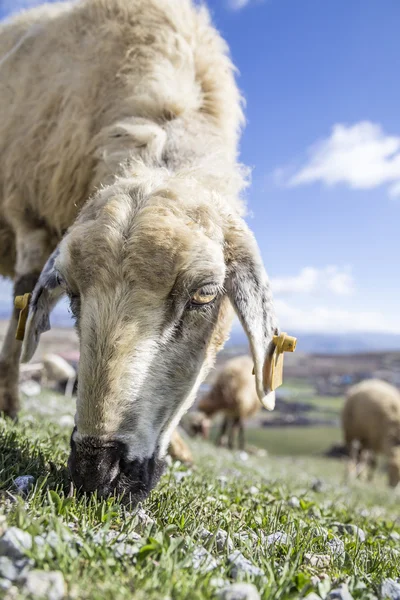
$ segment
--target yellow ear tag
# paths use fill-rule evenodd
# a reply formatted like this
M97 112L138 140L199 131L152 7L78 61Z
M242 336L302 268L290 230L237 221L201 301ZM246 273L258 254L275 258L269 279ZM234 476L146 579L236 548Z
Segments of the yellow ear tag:
M297 344L297 338L290 336L285 333L280 333L282 334L273 337L273 341L275 348L271 356L264 361L263 372L264 388L273 391L283 384L283 366L284 352L294 352ZM253 375L254 373L254 367L253 369Z
M31 297L30 293L23 294L25 295L15 297L14 304L15 308L20 310L19 318L17 327L16 336L15 336L17 340L22 341L24 340L26 322L28 317L29 309L29 304Z

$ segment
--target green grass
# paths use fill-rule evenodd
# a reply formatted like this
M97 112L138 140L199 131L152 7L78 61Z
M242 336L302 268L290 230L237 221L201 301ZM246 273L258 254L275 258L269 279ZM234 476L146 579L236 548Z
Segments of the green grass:
M257 446L265 449L272 455L293 456L316 455L321 454L331 446L342 441L341 430L337 427L318 427L279 427L249 428L246 432L246 438L249 444Z
M0 528L13 525L45 539L49 532L54 531L53 537L42 543L34 543L29 555L38 569L61 570L65 578L69 597L94 600L113 599L199 600L216 598L220 584L232 581L226 548L218 549L214 537L206 542L199 537L202 526L214 534L222 527L231 537L235 547L263 571L263 576L242 576L257 585L262 599L299 599L314 591L324 597L331 586L347 580L354 598L370 598L378 596L382 579L399 575L399 543L393 534L400 533L398 510L399 496L387 488L382 473L372 487L359 482L347 487L344 483L344 464L338 461L302 456L297 451L295 457L244 458L202 442L192 442L196 464L190 471L177 463L170 467L143 507L155 522L144 527L136 514L114 499L67 497L69 487L66 466L70 430L56 425L61 413L71 411L73 406L60 399L59 405L48 397L28 402L18 425L0 419ZM305 436L294 443L290 438L297 435L294 429L263 430L275 447L285 444L286 451L303 446L303 453L314 453L315 443L310 445ZM13 484L15 477L22 474L30 474L36 477L36 487L25 500L17 496ZM193 565L193 552L197 545L203 545L217 561L217 567L208 573L202 566ZM366 543L360 543L353 535L337 533L334 522L357 524L366 532ZM329 565L322 569L310 566L306 553L329 554ZM278 531L289 535L288 544L267 545L264 537ZM99 537L116 531L130 549L129 555L121 556L120 540L99 541ZM328 542L338 536L344 543L345 555L332 554ZM313 491L313 481L317 476L325 484L320 492ZM301 502L298 508L291 507L287 501L295 494ZM178 482L177 473L183 471L186 476ZM327 440L327 432L320 431L321 440ZM21 590L15 598L26 598ZM44 411L43 403L52 408Z

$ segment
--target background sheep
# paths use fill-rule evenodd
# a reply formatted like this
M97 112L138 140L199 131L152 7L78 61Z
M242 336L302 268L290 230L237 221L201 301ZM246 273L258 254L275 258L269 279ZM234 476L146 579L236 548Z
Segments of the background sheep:
M217 445L221 445L226 434L228 435L228 447L233 449L235 432L238 432L238 447L243 450L245 445L244 424L245 420L255 415L260 410L261 405L254 386L253 361L249 356L240 356L227 361L219 373L210 391L201 398L198 405L198 409L208 419L219 413L223 413L223 421L217 439Z
M376 464L376 454L383 453L388 458L388 466L389 484L395 487L400 480L400 394L396 388L382 380L367 380L351 387L348 391L342 415L342 422L345 440L350 456L350 467L355 469L358 474L364 461L370 469L369 477L371 480Z
M43 373L42 384L47 385L50 383L56 384L57 388L68 396L72 396L77 376L75 369L65 359L58 355L53 353L49 353L43 356Z

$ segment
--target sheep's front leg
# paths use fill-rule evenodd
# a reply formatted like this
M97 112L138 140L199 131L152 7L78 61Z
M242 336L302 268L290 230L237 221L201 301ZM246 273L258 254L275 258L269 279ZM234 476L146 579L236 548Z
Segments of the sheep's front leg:
M238 427L239 427L238 437L239 443L239 449L243 451L244 449L245 451L245 437L244 424L242 418L241 420L240 418Z
M229 422L229 421L228 417L225 417L222 422L221 427L216 440L216 445L218 446L222 446L224 437L225 437Z
M235 431L237 430L238 420L236 417L235 419L231 419L229 432L228 433L228 448L231 450L235 449L234 448L235 442Z
M24 230L17 238L17 253L16 274L14 280L14 297L32 292L42 269L51 251L49 237L44 230ZM19 311L14 307L0 355L0 412L14 419L19 411L19 394L18 390L19 374L19 362L22 343L15 339L19 315Z
M373 479L377 468L377 457L375 452L371 451L370 452L370 453L368 461L368 468L369 466L368 475L368 480L370 483Z

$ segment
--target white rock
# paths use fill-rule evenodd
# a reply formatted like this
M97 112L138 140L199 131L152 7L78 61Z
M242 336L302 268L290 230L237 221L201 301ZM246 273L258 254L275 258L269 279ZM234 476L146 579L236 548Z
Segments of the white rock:
M229 581L221 577L212 577L209 581L210 587L214 588L215 589L219 589L227 587L229 585Z
M266 542L268 546L276 544L287 545L290 543L290 537L286 534L283 532L278 531L276 532L271 534L267 536L266 541Z
M256 456L259 457L264 457L268 456L268 451L262 448L257 448L255 451Z
M33 380L28 380L20 384L20 391L25 395L29 397L38 396L41 392L41 385L37 382Z
M243 451L240 451L238 454L239 459L244 462L248 460L249 456L247 452Z
M117 531L113 530L105 532L104 530L97 530L92 536L92 540L97 544L102 544L104 543L109 544L115 540L121 534ZM121 540L122 542L123 538L121 535Z
M16 477L14 481L14 484L20 494L25 495L27 494L34 485L35 481L35 478L31 475L24 475L22 476Z
M222 552L226 550L231 553L233 551L234 547L233 541L226 531L222 529L218 529L215 538L215 540L218 552Z
M215 541L218 552L223 552L226 548L230 552L232 552L234 547L232 540L225 530L221 529L218 529L215 535ZM200 538L206 542L212 539L214 534L205 528L204 527L199 530L199 534Z
M10 581L14 581L18 578L19 574L19 570L16 566L12 559L6 556L0 556L0 577L1 577Z
M332 525L336 527L340 533L347 533L354 536L358 538L359 542L363 543L364 541L365 543L366 536L364 531L360 528L355 525L350 524L346 524L335 522Z
M51 571L33 570L28 573L24 579L23 591L26 596L49 600L61 600L65 594L65 587L63 575L60 571Z
M74 417L71 415L66 414L66 415L61 416L58 422L61 427L69 428L70 427L74 427L75 423Z
M258 542L259 538L257 534L254 531L250 530L246 532L235 533L234 535L235 539L239 539L240 541L247 542L251 541L256 542Z
M300 500L295 495L288 500L288 505L293 508L299 508L300 506Z
M175 479L178 483L182 481L185 478L191 475L192 474L191 470L186 470L188 471L177 471L173 473L173 475Z
M209 530L204 527L202 527L198 530L198 534L201 539L206 540L212 536L212 534Z
M395 541L400 541L400 534L398 532L394 531L389 534L389 536L390 538Z
M336 537L331 540L328 540L327 544L332 554L337 557L341 557L344 558L345 550L345 546L343 541Z
M381 587L381 594L382 598L390 600L400 600L400 583L393 579L389 578L383 581Z
M256 587L252 584L246 583L236 583L223 588L220 592L218 596L219 600L260 600L260 596L258 591Z
M32 549L32 536L28 533L16 527L10 527L0 539L0 555L9 557L10 558L21 558L24 556L26 551Z
M4 579L0 577L0 591L6 591L10 589L12 585L12 583L10 580L6 579ZM6 597L7 599L7 596Z
M211 571L218 567L218 562L204 547L200 546L196 546L192 553L192 567L197 570L200 570L203 574Z
M343 584L336 588L330 591L326 597L326 600L353 600L353 598L349 591L347 585Z
M256 495L260 493L260 490L255 486L251 486L249 489L249 493L252 495Z
M317 568L324 568L329 566L331 562L331 557L330 555L318 554L306 553L304 556L306 563L307 563Z
M146 526L151 525L155 523L154 519L149 516L141 507L134 512L135 517L136 516L137 516L139 523L139 525L142 529L148 527Z
M118 558L129 557L135 556L135 555L139 553L139 546L135 546L131 544L124 542L119 542L121 543L114 544L112 547L115 554Z
M311 489L316 492L318 493L322 491L325 486L324 482L320 479L316 478L318 479L314 479L311 484Z
M263 575L263 571L249 560L239 551L235 551L228 556L228 561L231 565L230 571L230 575L236 580L240 575L248 575L259 576Z

